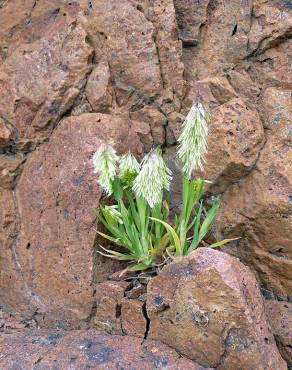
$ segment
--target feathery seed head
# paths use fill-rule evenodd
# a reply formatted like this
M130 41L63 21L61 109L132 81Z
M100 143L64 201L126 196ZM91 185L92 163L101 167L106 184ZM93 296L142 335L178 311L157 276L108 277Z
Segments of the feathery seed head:
M98 173L99 175L98 181L99 185L103 188L109 197L113 192L112 185L112 181L114 180L116 173L116 164L118 160L118 155L117 157L116 152L113 147L107 144L102 144L95 153L93 157L94 173Z
M106 214L107 219L112 225L123 224L123 219L121 214L118 210L118 206L117 205L113 205L109 206L105 205L103 208L103 212L105 216Z
M156 205L161 201L164 189L169 190L170 183L171 179L171 171L167 167L165 163L160 149L154 149L144 157L141 163L141 169L139 173L134 181L133 189L137 196L144 198L147 202L152 209Z
M183 172L190 180L192 171L198 169L203 170L203 164L205 161L204 157L207 152L207 146L208 124L209 116L201 103L192 106L183 124L183 130L178 140L179 142L178 155L183 165Z
M128 186L132 186L134 180L138 174L140 169L140 166L138 162L134 156L129 152L121 157L119 167L119 176L122 182Z

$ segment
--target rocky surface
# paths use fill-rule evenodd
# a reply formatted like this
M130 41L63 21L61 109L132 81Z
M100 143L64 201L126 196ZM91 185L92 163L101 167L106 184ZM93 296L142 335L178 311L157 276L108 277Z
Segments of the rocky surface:
M10 315L21 316L23 322L32 320L40 326L75 328L84 327L95 316L96 284L102 282L107 274L119 267L95 254L94 208L98 207L101 196L90 166L90 157L101 140L109 140L121 154L131 148L139 155L157 144L162 145L180 183L174 149L184 117L194 100L201 100L208 105L211 115L208 161L202 175L212 181L207 193L221 198L222 209L217 221L215 233L218 237L234 236L242 239L226 247L224 251L237 256L255 272L266 297L287 301L291 291L292 212L291 193L291 63L289 57L291 53L291 6L289 1L236 0L231 2L176 0L79 0L0 0L0 268L0 308ZM179 190L174 186L174 207L178 206ZM132 303L131 310L138 310L139 303Z
M236 259L221 252L206 248L200 248L188 257L177 259L172 263L163 268L159 275L151 280L148 285L147 304L147 311L150 322L150 328L149 337L169 345L201 365L214 367L218 369L287 369L285 364L278 351L275 341L265 317L262 298L255 279L247 267L242 264Z
M59 327L77 327L91 315L94 287L91 280L102 280L104 275L110 273L114 266L110 260L105 263L95 263L96 234L94 225L95 217L94 209L98 207L101 196L93 171L91 159L94 152L100 143L113 140L121 153L131 147L134 152L141 151L141 144L136 134L129 129L130 122L124 117L119 115L85 114L79 116L65 119L61 122L48 143L44 144L32 153L27 160L16 190L12 192L3 189L3 196L9 197L7 200L9 207L4 211L3 222L5 252L1 257L1 304L23 311L28 317L37 316L41 325L46 325L50 322ZM15 273L17 277L10 275L10 271ZM12 220L14 214L17 220Z
M271 297L273 294L283 299L292 294L292 271L291 267L292 245L291 233L292 221L291 205L292 173L292 139L289 127L285 123L278 126L276 130L268 135L266 144L261 152L253 172L225 193L222 199L222 206L217 219L217 226L220 236L235 235L242 238L232 246L226 247L226 251L237 255L257 272L263 282L264 293Z
M23 330L25 331L0 333L0 346L1 350L0 359L0 367L9 370L16 369L29 370L33 369L37 370L54 368L57 369L70 369L74 370L93 369L110 369L153 370L166 368L170 370L203 370L203 368L190 360L183 358L174 350L160 343L153 341L147 341L141 344L141 339L128 336L113 336L101 333L94 330L73 331Z
M292 310L292 303L288 302L270 300L266 300L265 305L267 316L271 325L272 331L274 335L279 348L280 353L290 367L292 366Z

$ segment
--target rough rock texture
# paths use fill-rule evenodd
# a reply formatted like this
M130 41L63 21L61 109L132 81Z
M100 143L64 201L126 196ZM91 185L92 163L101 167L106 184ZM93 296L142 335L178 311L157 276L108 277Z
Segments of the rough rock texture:
M98 145L105 140L113 143L123 153L130 147L134 152L141 151L141 145L136 134L130 131L130 121L120 115L85 114L80 116L65 119L61 122L48 143L42 145L29 156L16 189L13 194L3 190L7 197L9 207L4 212L3 218L4 238L4 247L1 251L1 304L22 311L29 316L38 315L42 326L54 320L54 325L62 327L76 326L90 316L93 299L93 279L100 280L114 268L113 262L103 263L95 263L95 245L96 237L94 208L98 207L101 195L92 168L91 158ZM10 270L16 272L17 280L10 276ZM19 292L14 285L19 281ZM16 214L16 221L13 220L12 214Z
M52 129L61 116L72 107L73 103L86 79L87 74L91 68L90 60L93 50L85 41L86 33L81 27L71 24L47 37L28 44L21 45L8 57L0 67L0 117L2 117L17 130L17 136L16 143L21 147L32 142L37 142L46 138L50 135Z
M291 259L292 253L292 205L291 200L292 178L292 136L289 128L285 124L278 126L275 132L268 135L267 142L259 157L254 170L251 174L224 194L222 201L222 206L218 217L216 226L219 231L220 236L235 235L242 238L231 246L226 247L226 250L238 256L257 272L264 283L266 294L275 294L283 298L292 294L292 263Z
M204 366L212 366L218 369L250 370L255 369L286 369L286 366L277 349L276 344L265 317L263 302L255 278L248 269L236 259L221 252L206 248L200 248L188 257L178 259L165 267L157 277L152 279L148 285L147 306L147 311L150 321L150 330L149 337L167 344L176 349L182 354Z
M174 350L160 343L153 341L147 341L141 344L141 339L128 336L112 336L92 330L88 331L57 331L39 330L29 331L26 330L18 332L8 332L0 334L0 346L1 350L0 361L0 367L7 370L18 369L26 370L57 369L72 369L76 370L93 369L103 370L107 369L118 370L118 369L145 370L167 369L172 370L204 370L202 367L191 361L182 357Z
M89 159L100 139L118 140L120 153L127 151L130 143L141 154L157 144L166 145L166 154L177 174L176 184L180 183L174 148L185 115L193 102L199 99L207 104L212 114L208 159L203 176L213 181L208 194L221 197L222 211L217 221L216 232L219 237L242 236L241 240L225 248L227 252L238 256L257 273L264 295L287 300L291 290L291 123L291 5L289 1L236 0L232 1L196 0L79 0L0 0L0 233L0 305L6 310L29 320L33 317L41 325L76 327L84 325L84 318L94 316L95 283L103 281L106 271L114 269L113 263L94 255L95 239L91 209L98 206L100 193L89 167ZM179 206L179 193L174 186L174 207ZM96 118L98 112L106 113L101 123Z
M292 366L292 303L287 302L283 302L271 300L266 300L265 303L266 312L274 335L279 348L279 350L282 356L287 362L288 366Z
M86 96L90 104L94 111L99 112L107 112L111 106L112 102L112 93L110 83L110 72L108 64L106 61L101 61L94 69L90 75L87 82L85 92L86 92Z

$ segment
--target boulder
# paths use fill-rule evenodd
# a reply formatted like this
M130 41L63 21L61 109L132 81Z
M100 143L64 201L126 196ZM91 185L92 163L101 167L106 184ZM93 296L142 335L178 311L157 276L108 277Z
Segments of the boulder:
M4 216L4 241L0 249L3 256L0 260L1 269L8 272L1 275L1 304L16 310L21 310L26 317L37 317L40 325L49 325L68 328L86 325L86 319L90 316L94 299L93 294L94 290L93 281L101 281L120 266L110 259L97 258L96 251L95 211L98 207L102 194L97 182L96 176L93 172L92 155L101 143L106 141L115 146L119 153L124 153L130 148L135 152L141 153L141 144L136 134L130 131L130 123L125 116L96 114L92 113L64 119L52 135L49 142L42 145L31 154L26 162L21 176L13 196L9 195L11 206L10 214L14 213L16 221L9 215L9 224L5 221L8 216ZM17 288L11 289L12 285L20 280L23 287L21 293ZM15 270L17 277L10 274Z
M10 370L18 368L23 370L58 369L72 369L76 370L91 369L105 370L108 369L117 370L124 369L139 370L143 369L148 370L166 369L173 370L204 370L201 366L189 360L182 357L174 350L158 342L152 341L148 341L141 343L141 339L128 336L113 336L102 333L95 330L55 331L43 330L24 330L20 331L8 331L0 334L0 346L1 350L0 363L0 368Z
M85 92L88 100L92 108L96 112L107 112L112 104L112 95L110 79L110 72L108 64L106 61L101 61L93 70L90 75L87 81Z
M21 153L20 152L13 155L0 155L0 187L8 189L10 189L14 188L18 178L21 172L23 164L25 161L25 156Z
M144 122L148 124L150 129L150 133L149 136L151 136L154 145L163 145L165 142L165 127L167 123L167 120L164 114L162 114L159 110L154 108L150 106L146 106L141 109L133 112L130 112L130 116L132 120L141 122L140 121Z
M147 333L147 328L148 322L147 324L146 314L144 313L145 307L145 303L137 299L130 299L124 298L122 302L121 309L121 317L122 327L123 333L128 335L142 338L146 337Z
M257 272L262 283L262 292L269 298L277 297L283 299L292 294L292 271L291 267L292 261L292 237L291 233L292 221L292 205L291 201L292 173L291 127L288 121L278 126L276 130L268 135L267 141L251 174L228 190L222 198L222 205L215 225L217 238L236 236L242 238L225 247L226 251L239 257Z
M124 297L126 288L130 285L123 281L116 282L114 281L107 281L101 283L97 285L96 290L96 309L94 323L96 328L101 331L104 331L110 334L123 334L122 328L121 317L121 313L122 301Z
M159 66L159 62L154 37L155 29L152 23L148 21L142 12L137 9L133 2L126 0L117 1L115 0L109 0L105 2L101 0L94 0L90 2L90 9L86 3L84 7L86 15L81 18L83 26L87 31L92 44L94 48L97 61L102 58L106 58L109 64L117 102L121 106L127 105L130 98L130 105L136 103L143 97L147 98L153 97L160 91L162 84ZM132 103L131 97L134 99Z
M6 147L13 142L13 131L11 127L8 127L6 122L0 117L0 149L2 149Z
M265 300L265 305L267 316L269 321L278 346L280 352L282 356L290 367L292 366L292 303L283 301Z
M256 369L287 369L286 365L279 353L265 316L262 298L255 278L248 269L236 259L224 253L208 248L200 248L187 257L176 258L173 262L163 268L159 275L151 280L148 285L147 306L147 313L150 320L150 328L149 337L162 342L176 349L182 354L204 366L210 366L219 369L239 370Z
M70 109L85 82L86 76L91 69L91 60L93 49L87 44L85 31L79 26L71 24L70 28L68 25L59 31L28 44L21 44L4 62L0 68L0 114L10 126L17 130L17 136L16 140L19 148L26 148L29 143L38 143L49 137L54 127L62 115Z

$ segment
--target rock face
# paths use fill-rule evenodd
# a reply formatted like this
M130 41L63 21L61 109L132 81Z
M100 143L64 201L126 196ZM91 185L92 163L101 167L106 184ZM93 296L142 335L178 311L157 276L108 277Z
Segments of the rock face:
M289 58L291 51L291 6L288 1L236 0L232 1L182 0L94 0L90 1L50 0L0 0L0 270L0 307L10 314L20 315L25 320L35 320L39 326L77 328L89 325L87 321L95 316L96 283L102 283L106 275L121 266L95 255L94 208L98 207L101 195L91 171L90 156L102 140L116 143L119 153L125 153L130 147L140 156L154 145L163 145L168 159L177 174L174 189L174 209L179 207L180 178L174 148L185 116L194 101L200 100L207 104L212 116L210 125L209 150L204 173L197 174L213 181L208 188L208 195L220 197L222 206L214 232L219 237L242 237L225 248L226 252L237 256L256 273L265 297L287 301L291 291L291 213L291 62ZM139 303L133 303L120 314L139 311ZM141 332L142 322L139 329L125 323L129 332Z
M129 121L120 115L85 114L78 117L67 118L61 122L48 143L44 144L31 154L26 163L16 190L12 193L6 192L10 199L8 213L3 215L4 241L5 248L1 256L1 271L8 271L2 275L1 304L24 311L25 315L37 315L42 326L58 318L54 325L62 327L77 326L90 315L93 301L93 290L92 279L100 280L104 274L109 273L112 263L95 264L95 245L96 237L94 208L97 208L101 196L92 167L91 158L98 145L105 140L112 143L123 153L129 148L135 151L141 151L141 145L137 136L129 130ZM8 275L10 270L15 271L20 285L21 293L12 287L16 281ZM16 214L16 222L11 218Z
M223 253L207 248L200 248L188 257L179 259L166 266L157 277L152 279L148 285L147 306L147 311L150 321L150 330L149 337L163 342L178 350L182 354L204 366L211 366L217 369L286 369L286 365L279 354L272 334L265 318L263 302L255 279L249 270L236 259Z
M111 369L116 370L120 369L147 370L165 369L174 370L203 370L202 367L187 359L183 358L174 350L160 343L153 341L147 341L142 344L140 339L128 336L112 336L92 330L88 331L58 331L54 332L46 330L39 330L29 331L25 330L18 332L8 332L0 335L0 344L1 350L0 367L7 370L19 368L24 370L53 368L82 370L85 369Z
M285 124L279 125L273 134L268 135L267 142L259 157L253 172L245 179L225 193L222 199L223 205L217 219L217 228L220 235L235 235L242 238L230 247L226 247L230 252L238 256L253 268L264 282L264 289L266 293L271 295L275 294L283 298L292 294L291 278L292 234L291 235L292 219L291 191L292 187L292 164L291 135L289 127Z
M292 342L292 303L287 302L283 302L271 300L266 300L265 305L267 315L271 325L272 331L274 335L279 348L280 352L282 356L287 362L288 366L292 366L292 352L291 348Z

